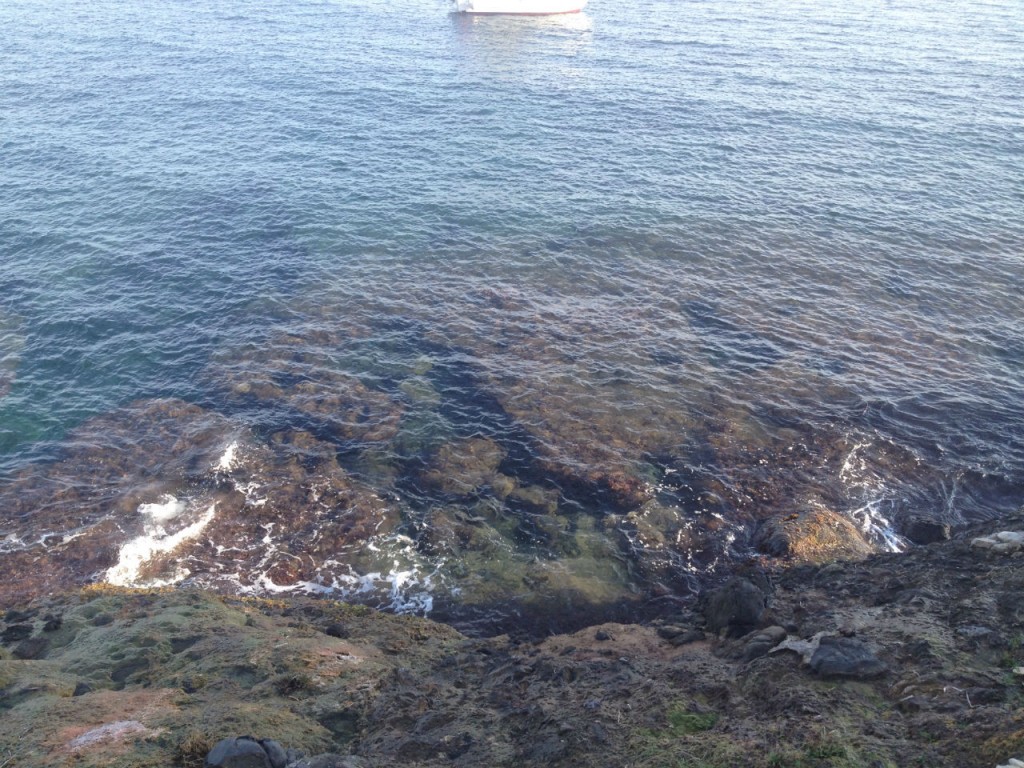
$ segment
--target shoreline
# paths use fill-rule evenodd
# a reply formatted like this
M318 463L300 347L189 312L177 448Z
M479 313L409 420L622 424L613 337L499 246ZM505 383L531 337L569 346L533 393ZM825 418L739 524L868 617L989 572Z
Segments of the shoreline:
M1005 520L960 531L950 540L894 554L740 574L704 594L698 606L646 624L603 624L534 641L502 636L473 640L436 621L310 598L256 599L177 589L139 590L93 587L40 599L5 613L2 631L0 757L20 766L199 766L220 739L250 735L313 755L335 755L327 764L363 768L400 764L410 766L544 765L657 766L993 766L1023 755L1024 590L1020 590L1020 554L971 544L973 539L1007 529L1024 530L1023 510Z

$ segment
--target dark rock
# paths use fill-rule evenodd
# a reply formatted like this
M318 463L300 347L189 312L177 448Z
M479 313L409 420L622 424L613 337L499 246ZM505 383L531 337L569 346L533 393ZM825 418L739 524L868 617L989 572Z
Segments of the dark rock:
M746 636L745 643L741 657L744 662L748 662L766 655L788 636L786 630L778 626L772 626Z
M343 624L339 622L333 622L328 624L324 631L326 635L341 639L347 639L350 635L348 628Z
M190 694L194 694L206 686L206 678L202 675L190 676L192 675L184 677L180 685L184 693Z
M900 650L899 655L900 661L928 662L936 658L931 645L926 639L919 639L906 643Z
M598 630L595 634L595 640L600 641L607 641L612 639L612 637L607 631L603 630Z
M205 764L206 768L274 768L264 748L256 741L248 736L237 738L227 738L220 741L211 749L206 758Z
M136 673L148 668L149 662L144 658L130 659L114 667L109 674L112 681L123 688L129 677Z
M9 624L28 621L35 617L37 611L29 610L24 610L8 609L4 615L4 621Z
M59 630L63 624L63 619L59 616L48 616L43 627L43 632L51 632Z
M876 657L874 653L862 642L853 638L830 636L824 636L820 641L809 662L809 666L814 673L824 677L841 677L863 679L875 677L885 673L888 669L887 665Z
M925 518L913 516L904 521L902 525L902 532L905 537L915 544L924 545L946 541L951 538L951 526L947 524Z
M998 704L1003 703L1006 699L1006 693L1002 688L980 687L971 687L965 690L965 695L971 706L977 706L983 704Z
M260 740L258 742L263 749L271 763L272 768L284 768L289 762L286 751L276 740Z
M672 637L669 641L672 645L677 647L705 640L706 636L702 630L692 629Z
M765 593L746 578L734 576L721 587L713 590L707 594L704 606L704 615L708 629L714 633L724 632L731 637L740 637L755 628L766 608L767 598Z
M33 627L29 624L16 624L7 627L0 636L4 644L8 644L18 642L27 638L33 633Z
M918 712L927 707L927 700L920 696L908 696L898 701L896 706L902 713L913 713Z
M1024 593L1018 589L1014 589L996 593L996 605L1003 620L1013 624L1019 624L1024 622Z
M93 687L89 683L83 682L79 682L76 686L73 692L73 697L76 697L84 695L93 691Z
M962 638L969 649L975 650L984 644L991 648L999 648L1004 646L1005 642L999 633L987 627L976 625L970 625L961 627L956 630L958 635Z
M15 658L25 660L33 660L42 658L46 653L50 644L48 639L40 637L24 639L16 646L12 650L12 654Z
M656 631L659 636L665 639L670 640L687 632L688 628L687 627L671 624L661 626L657 627Z

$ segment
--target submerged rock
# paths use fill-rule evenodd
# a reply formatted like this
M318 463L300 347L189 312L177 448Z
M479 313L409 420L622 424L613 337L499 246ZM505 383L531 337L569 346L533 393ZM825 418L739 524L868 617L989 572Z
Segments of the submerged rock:
M396 435L404 408L400 395L375 388L350 371L338 360L339 356L361 331L353 328L340 329L338 319L328 324L333 330L313 329L276 333L260 346L236 350L216 361L205 373L211 386L223 393L233 407L249 411L261 423L279 424L282 417L340 443L369 444L386 442Z
M0 491L0 520L9 532L0 563L24 575L0 584L0 599L20 599L98 580L116 584L163 586L188 579L210 585L222 583L229 589L287 589L317 582L327 588L362 587L369 600L383 598L375 585L358 583L363 573L382 572L376 551L360 546L370 538L392 536L400 521L399 511L340 467L335 446L300 430L281 431L262 442L223 416L177 400L143 401L86 423L73 434L59 460L30 467ZM380 588L390 602L392 584Z
M485 438L477 437L443 444L429 460L427 467L421 477L424 485L450 495L470 495L493 482L499 465L506 455L504 451L495 441Z

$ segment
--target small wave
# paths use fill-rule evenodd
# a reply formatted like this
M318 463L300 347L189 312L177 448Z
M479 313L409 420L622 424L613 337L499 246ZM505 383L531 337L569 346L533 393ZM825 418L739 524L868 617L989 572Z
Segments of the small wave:
M359 573L348 563L333 559L321 563L314 580L301 580L288 584L277 584L266 566L283 556L276 546L269 532L262 543L268 547L258 566L243 581L237 573L227 578L234 581L238 593L256 595L298 593L329 596L334 598L372 604L379 608L399 614L427 616L433 609L436 584L442 563L430 563L415 553L414 542L403 535L383 536L366 543L366 550L392 556L391 568Z
M895 504L894 495L888 487L887 481L872 466L866 454L874 445L873 441L856 442L849 451L840 469L839 477L848 495L864 503L848 512L848 516L855 522L867 539L889 552L903 552L908 546L908 542L894 529L891 515L886 512L893 509Z

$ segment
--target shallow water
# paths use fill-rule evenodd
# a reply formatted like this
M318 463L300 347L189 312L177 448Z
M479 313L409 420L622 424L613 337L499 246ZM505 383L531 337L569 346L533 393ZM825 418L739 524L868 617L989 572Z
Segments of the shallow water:
M912 513L955 524L998 515L1024 502L1024 255L1024 11L1012 1L940 6L924 2L652 3L640 7L594 0L583 15L544 19L455 17L441 1L240 3L90 3L8 0L0 10L5 55L0 58L0 467L5 478L1 549L26 569L44 556L79 579L129 573L141 580L204 579L232 589L337 588L392 607L491 617L512 611L635 610L654 594L685 594L751 551L751 532L770 515L819 506L850 516L876 548L904 548L899 521ZM215 500L222 512L149 571L124 562L131 542L140 553L151 505L185 503L186 513L164 522L167 538L202 520ZM204 416L174 407L163 438L177 444L211 423L200 470L184 447L162 455L134 414L163 413L162 407L127 404L169 397L202 407ZM272 526L226 566L227 540L284 475L295 485L259 508ZM306 544L351 515L361 522L330 546ZM326 477L339 495L319 517L309 512ZM90 541L99 555L64 557L69 541ZM211 470L238 439L238 466ZM105 449L101 430L118 433Z

